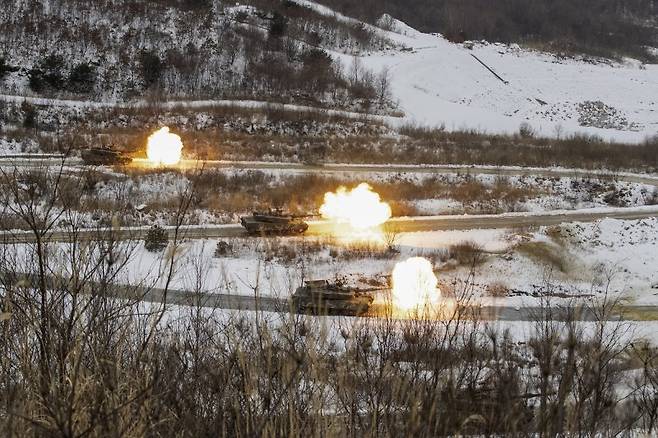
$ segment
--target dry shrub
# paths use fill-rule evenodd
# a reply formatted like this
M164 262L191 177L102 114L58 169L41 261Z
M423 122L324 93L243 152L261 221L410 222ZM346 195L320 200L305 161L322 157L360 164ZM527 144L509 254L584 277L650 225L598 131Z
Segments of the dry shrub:
M276 259L285 264L290 264L297 260L299 256L297 250L294 245L288 245L278 239L268 239L264 251L266 261Z
M348 261L362 259L389 259L397 256L397 253L385 245L379 243L366 240L361 241L354 241L343 245L332 247L330 250L330 255L333 259Z
M460 202L465 203L470 203L476 200L480 200L483 194L488 192L487 187L481 182L474 179L464 182L463 184L459 184L454 190L452 195L454 199Z
M523 255L541 263L557 269L561 272L566 272L570 270L570 264L571 262L568 257L561 248L555 245L544 242L525 242L516 246L515 250Z
M554 225L556 226L551 226L546 228L545 232L546 236L558 244L562 244L563 243L565 239L565 235L563 234L563 230L562 226L558 225Z
M645 204L648 205L658 205L658 188L655 188L651 193L646 195L645 198Z
M427 259L435 266L440 263L445 262L450 259L450 253L449 249L437 248L423 251L418 255Z
M398 132L402 135L418 139L422 139L428 141L435 141L443 139L444 127L439 128L435 128L428 126L411 123L405 123L399 129L398 127Z
M0 230L22 230L29 229L27 225L18 215L11 213L0 212Z
M84 118L65 113L68 124L58 127L58 137L28 130L18 130L6 134L28 141L35 140L44 151L59 151L70 148L74 150L100 143L142 156L147 134L166 118L177 131L182 131L186 154L212 159L300 161L299 151L302 144L307 142L326 151L322 162L426 164L464 164L513 165L545 167L558 165L568 167L622 170L658 170L658 137L648 139L640 145L606 142L594 136L578 135L559 139L537 138L523 138L519 136L492 135L474 131L461 131L447 132L440 128L402 128L405 138L399 139L381 135L386 132L376 123L333 118L321 113L308 114L286 111L276 107L255 110L238 108L211 107L198 109L182 108L154 112L144 108L85 110ZM254 132L246 129L254 118L259 121L265 119L288 124L293 128L272 132ZM310 138L296 127L306 123L325 123L328 129ZM195 127L196 114L212 114L216 122L202 129ZM240 125L237 130L226 125Z
M634 347L622 322L612 322L605 303L591 309L596 329L589 330L570 312L564 321L551 319L551 307L539 307L536 324L529 324L527 336L522 343L498 327L483 325L473 317L478 314L459 285L441 285L446 295L454 297L460 310L440 321L425 318L400 320L389 318L320 318L255 311L233 312L213 310L212 305L222 305L216 294L233 292L227 281L208 294L190 292L188 305L164 307L141 302L149 288L113 285L117 278L125 278L126 247L114 241L79 242L71 232L72 260L33 244L26 249L30 257L16 257L16 247L2 246L0 255L0 327L2 331L0 387L0 433L4 436L117 436L217 436L221 437L300 436L488 436L606 436L625 431L652 431L656 408L651 402L658 384L652 379L656 372L655 349L628 359L627 350ZM277 289L264 277L253 285L254 296ZM17 280L18 273L35 271L32 260L43 260L45 272ZM637 381L629 382L629 367L641 368ZM628 394L616 391L622 383L632 386ZM578 412L578 421L565 418L569 412ZM73 272L59 278L53 272ZM201 268L193 274L203 281ZM256 305L269 302L263 297Z
M497 177L491 192L491 198L496 199L508 205L513 205L519 202L522 202L531 197L535 197L543 193L536 188L526 187L520 187L511 183L509 178Z
M509 287L504 282L500 281L495 281L487 285L487 290L488 294L492 297L499 298L507 297L509 294Z
M450 258L457 261L459 265L470 266L476 266L484 262L485 258L484 250L482 246L472 241L464 241L450 246L448 251Z
M396 200L392 201L386 200L390 206L393 217L416 216L420 214L419 209L412 204L408 202L404 201L398 201Z
M319 256L329 248L343 248L331 237L324 237L316 239L312 238L304 238L298 239L276 237L260 238L255 249L264 255L264 259L268 261L276 259L283 264L291 265L302 260L309 260Z

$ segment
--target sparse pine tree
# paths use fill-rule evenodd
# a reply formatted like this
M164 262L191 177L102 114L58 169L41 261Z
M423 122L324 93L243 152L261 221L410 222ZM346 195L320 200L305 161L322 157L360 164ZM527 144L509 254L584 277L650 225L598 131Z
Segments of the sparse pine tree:
M45 58L37 65L32 68L28 73L29 85L32 90L36 92L41 92L49 90L59 91L64 89L66 84L64 72L66 68L64 58L58 55L52 54Z
M19 70L18 68L11 65L10 65L5 57L0 57L0 80L4 79L7 75L11 73Z
M140 68L143 81L146 88L150 87L156 83L161 79L164 69L164 65L162 61L156 53L152 51L143 51L140 56Z
M274 12L269 26L268 33L271 38L279 38L285 35L287 30L288 25L288 21L286 17L281 14L277 12Z
M93 91L96 80L96 72L94 67L87 62L83 62L74 67L68 77L68 87L71 92L87 94Z
M168 243L168 235L166 231L161 226L155 225L150 228L144 240L144 246L147 251L152 252L158 252L163 250L167 247Z
M23 127L30 129L37 128L37 113L36 108L32 105L24 101L21 105L21 110L23 114Z

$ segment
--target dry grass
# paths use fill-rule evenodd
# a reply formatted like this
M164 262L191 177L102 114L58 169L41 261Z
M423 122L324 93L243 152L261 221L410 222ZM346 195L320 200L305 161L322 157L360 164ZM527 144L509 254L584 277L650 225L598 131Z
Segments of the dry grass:
M316 263L340 263L358 260L379 259L393 259L399 254L382 243L369 240L359 240L343 242L331 236L322 236L324 237L296 239L276 237L265 237L255 241L251 240L237 239L231 242L234 251L226 255L230 257L239 254L246 257L254 257L260 260L277 262L287 266L306 265Z
M566 430L573 434L594 435L627 428L646 428L642 421L654 412L637 398L626 399L612 390L631 368L655 372L655 367L636 354L631 361L624 352L633 347L623 340L623 325L586 336L577 321L562 323L540 320L530 330L526 343L515 343L507 333L460 319L469 315L456 315L447 321L382 319L366 321L339 320L335 323L292 315L273 318L264 312L229 315L192 306L172 315L146 339L136 327L151 327L156 314L137 311L137 303L122 305L117 300L105 301L112 289L96 289L92 296L79 293L72 281L53 291L58 296L73 294L75 306L55 307L48 313L49 326L57 328L48 334L46 347L35 341L39 319L25 320L11 317L3 323L2 357L16 357L20 366L6 368L0 379L0 402L9 414L0 418L0 432L10 435L66 436L64 425L69 424L74 436L87 430L100 437L126 427L128 437L149 435L164 436L380 436L529 435ZM563 409L578 409L581 419L601 419L594 422L573 421L525 402L530 396ZM28 293L36 284L24 284L9 297L12 305L38 312L36 296ZM63 336L69 312L82 315L84 306L94 309L104 325L86 318ZM49 356L52 367L44 367L38 352L57 347L77 353ZM79 410L113 409L122 414L117 418L87 416ZM566 391L563 400L543 392L539 388L550 383ZM624 424L627 409L637 409L633 426ZM593 404L597 392L605 394L605 403ZM577 378L587 372L596 375L584 383ZM39 382L48 381L49 391L39 392ZM79 378L72 370L80 370L86 378ZM75 390L75 399L65 396ZM107 323L114 329L105 333ZM101 395L111 393L110 401Z
M516 135L491 135L470 131L447 132L443 130L407 126L399 131L407 138L397 139L382 135L390 132L377 123L351 120L319 113L308 114L269 108L254 110L240 108L160 109L156 107L150 108L99 110L88 110L83 117L64 116L57 126L57 135L51 127L41 126L38 132L31 130L12 131L9 135L25 139L36 139L43 150L52 152L104 144L142 156L147 135L164 122L183 135L187 153L192 157L219 159L258 160L263 159L296 162L308 160L307 151L316 149L324 151L312 159L322 162L435 164L465 164L583 167L597 169L658 170L658 137L637 145L604 142L598 137L578 135L557 140ZM8 123L21 125L20 109L6 111L5 118ZM198 130L196 114L211 115L214 122ZM310 135L306 128L324 126Z
M460 266L477 266L484 262L485 258L485 254L482 246L470 241L465 241L450 246L448 250L449 257L457 262Z
M184 171L173 169L154 169L131 167L125 169L125 174L132 184L126 184L123 178L91 170L82 174L81 178L67 176L67 184L77 187L68 193L83 193L76 200L79 211L97 213L127 212L138 203L147 203L149 210L166 215L176 211L183 188L192 194L192 208L206 210L224 218L255 211L279 208L298 214L315 214L322 203L325 193L334 191L340 186L355 187L358 181L347 181L338 177L306 174L302 175L275 176L262 171L246 171L235 173L212 169L200 171ZM491 204L496 211L507 211L526 198L540 195L540 191L532 188L516 189L509 181L500 179L491 187L469 178L454 183L438 178L428 178L417 182L392 180L387 182L372 183L373 188L390 205L394 216L415 216L420 212L413 202L422 199L453 198L479 211ZM141 184L151 188L143 193L138 190ZM97 189L104 186L103 196L98 196ZM157 185L161 190L152 190Z
M521 254L538 262L557 269L561 272L565 273L570 271L572 267L572 262L563 249L555 245L544 242L525 242L516 246L515 250Z
M346 243L348 244L337 245L330 250L331 257L338 261L351 261L361 259L391 259L397 257L398 253L392 250L384 244L365 240L363 241L357 241Z

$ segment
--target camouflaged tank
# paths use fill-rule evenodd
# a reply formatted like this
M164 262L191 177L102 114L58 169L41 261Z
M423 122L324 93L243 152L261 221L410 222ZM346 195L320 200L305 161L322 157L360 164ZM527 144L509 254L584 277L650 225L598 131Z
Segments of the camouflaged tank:
M130 163L132 159L115 150L103 147L93 148L81 150L81 157L85 164L90 165L124 165Z
M308 228L308 224L300 219L305 216L286 215L280 212L274 211L267 213L254 212L251 216L240 217L241 224L247 231L251 235L290 235L303 234Z
M374 298L370 291L379 289L366 290L348 287L338 284L333 284L325 280L319 280L317 281L307 281L304 286L297 288L291 299L293 310L298 313L304 314L321 315L330 315L361 316L367 313L373 302Z

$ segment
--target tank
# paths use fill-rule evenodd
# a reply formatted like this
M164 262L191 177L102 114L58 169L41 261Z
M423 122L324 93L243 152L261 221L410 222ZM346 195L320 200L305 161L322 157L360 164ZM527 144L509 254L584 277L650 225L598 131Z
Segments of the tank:
M105 147L93 148L81 150L81 157L86 165L122 165L130 163L132 159L117 151Z
M308 228L308 224L300 219L305 216L286 215L278 211L272 211L268 213L255 212L250 216L245 216L240 219L242 225L250 235L288 235L303 234Z
M370 290L347 287L340 284L332 284L325 280L307 281L304 286L297 288L291 299L293 309L296 313L319 315L330 315L361 316L367 313L374 300Z

